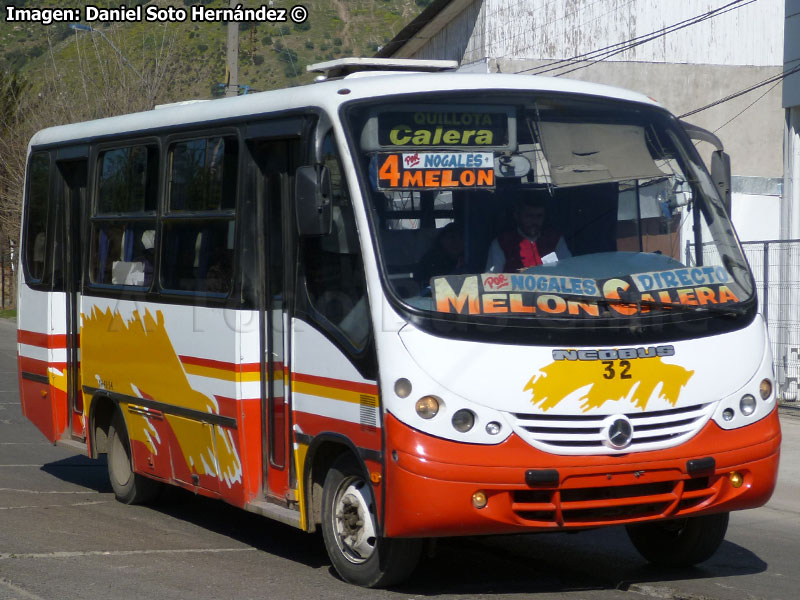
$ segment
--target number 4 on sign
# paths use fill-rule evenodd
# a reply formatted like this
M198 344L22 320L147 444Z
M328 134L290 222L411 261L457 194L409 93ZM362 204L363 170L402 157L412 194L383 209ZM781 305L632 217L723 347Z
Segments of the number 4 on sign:
M388 156L380 168L378 173L380 180L388 180L390 187L398 187L400 182L399 155L393 154Z

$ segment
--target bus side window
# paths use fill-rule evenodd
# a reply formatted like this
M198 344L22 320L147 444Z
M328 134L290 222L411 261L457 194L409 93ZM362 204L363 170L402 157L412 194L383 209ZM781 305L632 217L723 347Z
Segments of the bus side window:
M92 284L149 287L153 278L158 169L158 148L154 145L133 145L100 152L98 159L98 175L97 196L92 217L89 276Z
M323 141L323 163L330 171L333 194L332 203L332 231L326 236L303 238L302 245L306 288L310 303L334 329L339 331L357 351L365 347L369 334L369 316L366 298L366 287L363 264L352 205L333 136L330 132Z
M178 142L172 146L170 153L170 165L168 211L162 231L161 255L162 259L161 283L164 289L228 295L233 288L233 274L236 184L238 168L238 142L233 136L220 136Z
M28 176L28 209L24 234L25 242L25 248L24 257L28 283L41 283L45 273L45 268L47 241L48 210L50 202L50 183L49 178L50 162L49 153L44 152L33 154L29 167Z

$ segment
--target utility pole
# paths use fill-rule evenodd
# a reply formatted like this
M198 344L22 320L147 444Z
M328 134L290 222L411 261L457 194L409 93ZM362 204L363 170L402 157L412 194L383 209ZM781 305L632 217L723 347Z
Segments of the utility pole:
M239 42L239 27L238 22L233 21L229 21L227 25L227 66L226 97L237 96L239 87L238 82L238 64ZM235 9L238 3L237 0L230 0L230 8Z

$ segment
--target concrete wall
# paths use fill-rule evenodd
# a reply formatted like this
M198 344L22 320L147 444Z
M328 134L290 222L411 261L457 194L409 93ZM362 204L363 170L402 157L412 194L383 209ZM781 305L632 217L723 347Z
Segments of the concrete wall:
M557 59L575 56L622 41L637 38L730 4L730 0L651 0L631 2L627 0L484 0L483 13L487 26L482 50L485 56L512 58L540 58ZM768 66L782 65L784 8L782 0L759 0L735 7L718 15L613 56L608 60L621 61ZM480 56L464 56L469 63Z

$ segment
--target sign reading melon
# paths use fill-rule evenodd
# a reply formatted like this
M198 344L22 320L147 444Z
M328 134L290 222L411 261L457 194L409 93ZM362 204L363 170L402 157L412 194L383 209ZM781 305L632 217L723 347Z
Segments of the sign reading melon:
M461 188L493 188L495 184L494 161L492 152L469 152L443 153L400 153L382 154L378 155L377 189L390 190L454 189Z

